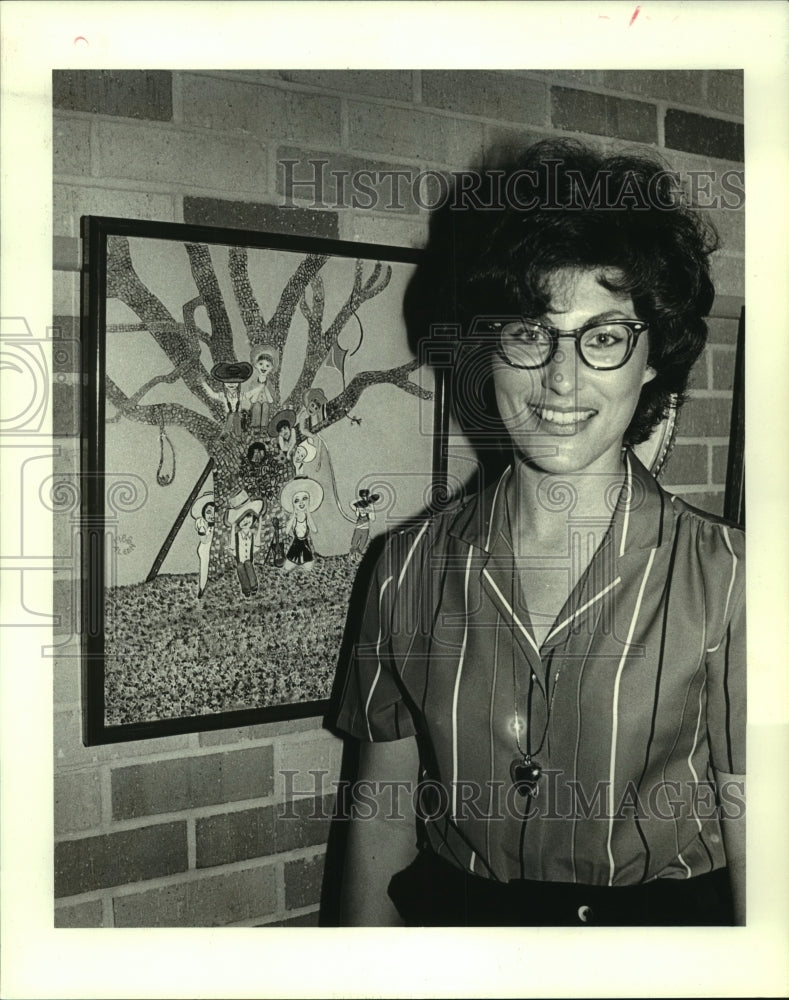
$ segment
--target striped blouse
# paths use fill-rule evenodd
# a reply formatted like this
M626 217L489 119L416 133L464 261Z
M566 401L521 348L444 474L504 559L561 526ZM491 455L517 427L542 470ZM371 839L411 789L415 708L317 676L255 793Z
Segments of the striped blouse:
M632 453L627 454L627 476L607 532L540 649L535 643L508 526L504 485L509 470L495 486L455 509L391 536L379 562L335 724L363 741L389 741L417 734L422 768L418 802L429 846L455 865L496 880L519 878L624 886L660 877L685 878L726 865L719 820L721 801L730 813L743 807L738 786L716 789L712 772L745 773L744 533L664 492ZM518 743L542 768L535 795L521 793L514 785L510 765L520 759ZM584 542L584 522L568 519L568 547Z

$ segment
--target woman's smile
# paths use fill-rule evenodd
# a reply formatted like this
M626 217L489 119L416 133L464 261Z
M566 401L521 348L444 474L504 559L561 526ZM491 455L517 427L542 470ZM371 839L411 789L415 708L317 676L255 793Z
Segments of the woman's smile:
M637 343L629 360L618 369L596 370L584 364L572 342L562 341L546 364L539 368L516 368L497 356L493 363L493 376L499 412L517 453L527 461L550 473L568 473L584 471L612 472L618 469L623 438L635 411L643 385L655 376L647 365L648 341L645 335ZM595 322L611 322L617 319L637 319L631 297L608 290L602 282L607 277L603 269L591 270L568 269L554 273L551 283L552 303L546 316L538 319L560 330L576 330Z

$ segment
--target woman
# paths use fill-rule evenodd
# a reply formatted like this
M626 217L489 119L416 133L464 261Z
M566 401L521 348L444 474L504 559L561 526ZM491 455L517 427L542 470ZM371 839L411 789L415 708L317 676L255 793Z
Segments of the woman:
M359 786L373 816L351 820L343 898L345 922L364 924L711 924L743 921L744 603L742 532L662 491L630 449L648 437L674 398L681 402L691 368L703 348L713 293L707 262L715 239L677 197L672 178L656 163L636 157L604 157L579 144L539 143L505 177L510 198L500 211L457 213L453 278L462 342L454 373L454 401L462 424L478 445L506 443L509 465L479 495L389 541L378 566L335 724L361 740Z

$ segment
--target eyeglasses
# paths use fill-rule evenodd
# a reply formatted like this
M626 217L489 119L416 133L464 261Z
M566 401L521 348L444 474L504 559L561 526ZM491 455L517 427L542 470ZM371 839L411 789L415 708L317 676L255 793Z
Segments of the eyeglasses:
M554 357L561 338L574 338L577 354L585 365L596 370L615 370L625 365L633 353L640 335L648 329L648 324L632 320L618 320L614 322L589 324L574 330L564 331L530 321L518 319L509 321L493 321L484 325L485 331L498 335L498 352L506 363L513 367L523 369L534 369L546 366Z

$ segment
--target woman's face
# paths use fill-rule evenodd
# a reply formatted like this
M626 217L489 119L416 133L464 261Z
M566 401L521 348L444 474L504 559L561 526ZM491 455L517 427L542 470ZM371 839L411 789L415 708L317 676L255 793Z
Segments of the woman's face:
M203 514L204 518L208 524L213 524L215 521L215 508L213 504L206 504Z
M547 473L591 472L618 472L623 437L635 410L642 386L656 375L647 365L648 343L646 333L640 336L633 354L622 368L598 372L582 362L571 339L562 339L552 360L544 368L523 370L511 367L497 354L493 357L492 370L498 409L516 451L520 456ZM556 272L551 283L552 297L549 311L541 317L528 317L563 331L576 329L594 321L606 322L615 319L638 319L631 298L607 290L598 281L601 271L568 270Z
M294 494L293 501L293 508L296 513L307 511L309 500L309 494L306 492L298 492Z
M255 361L255 368L261 376L266 377L273 369L273 364L270 358L265 356L262 356Z

